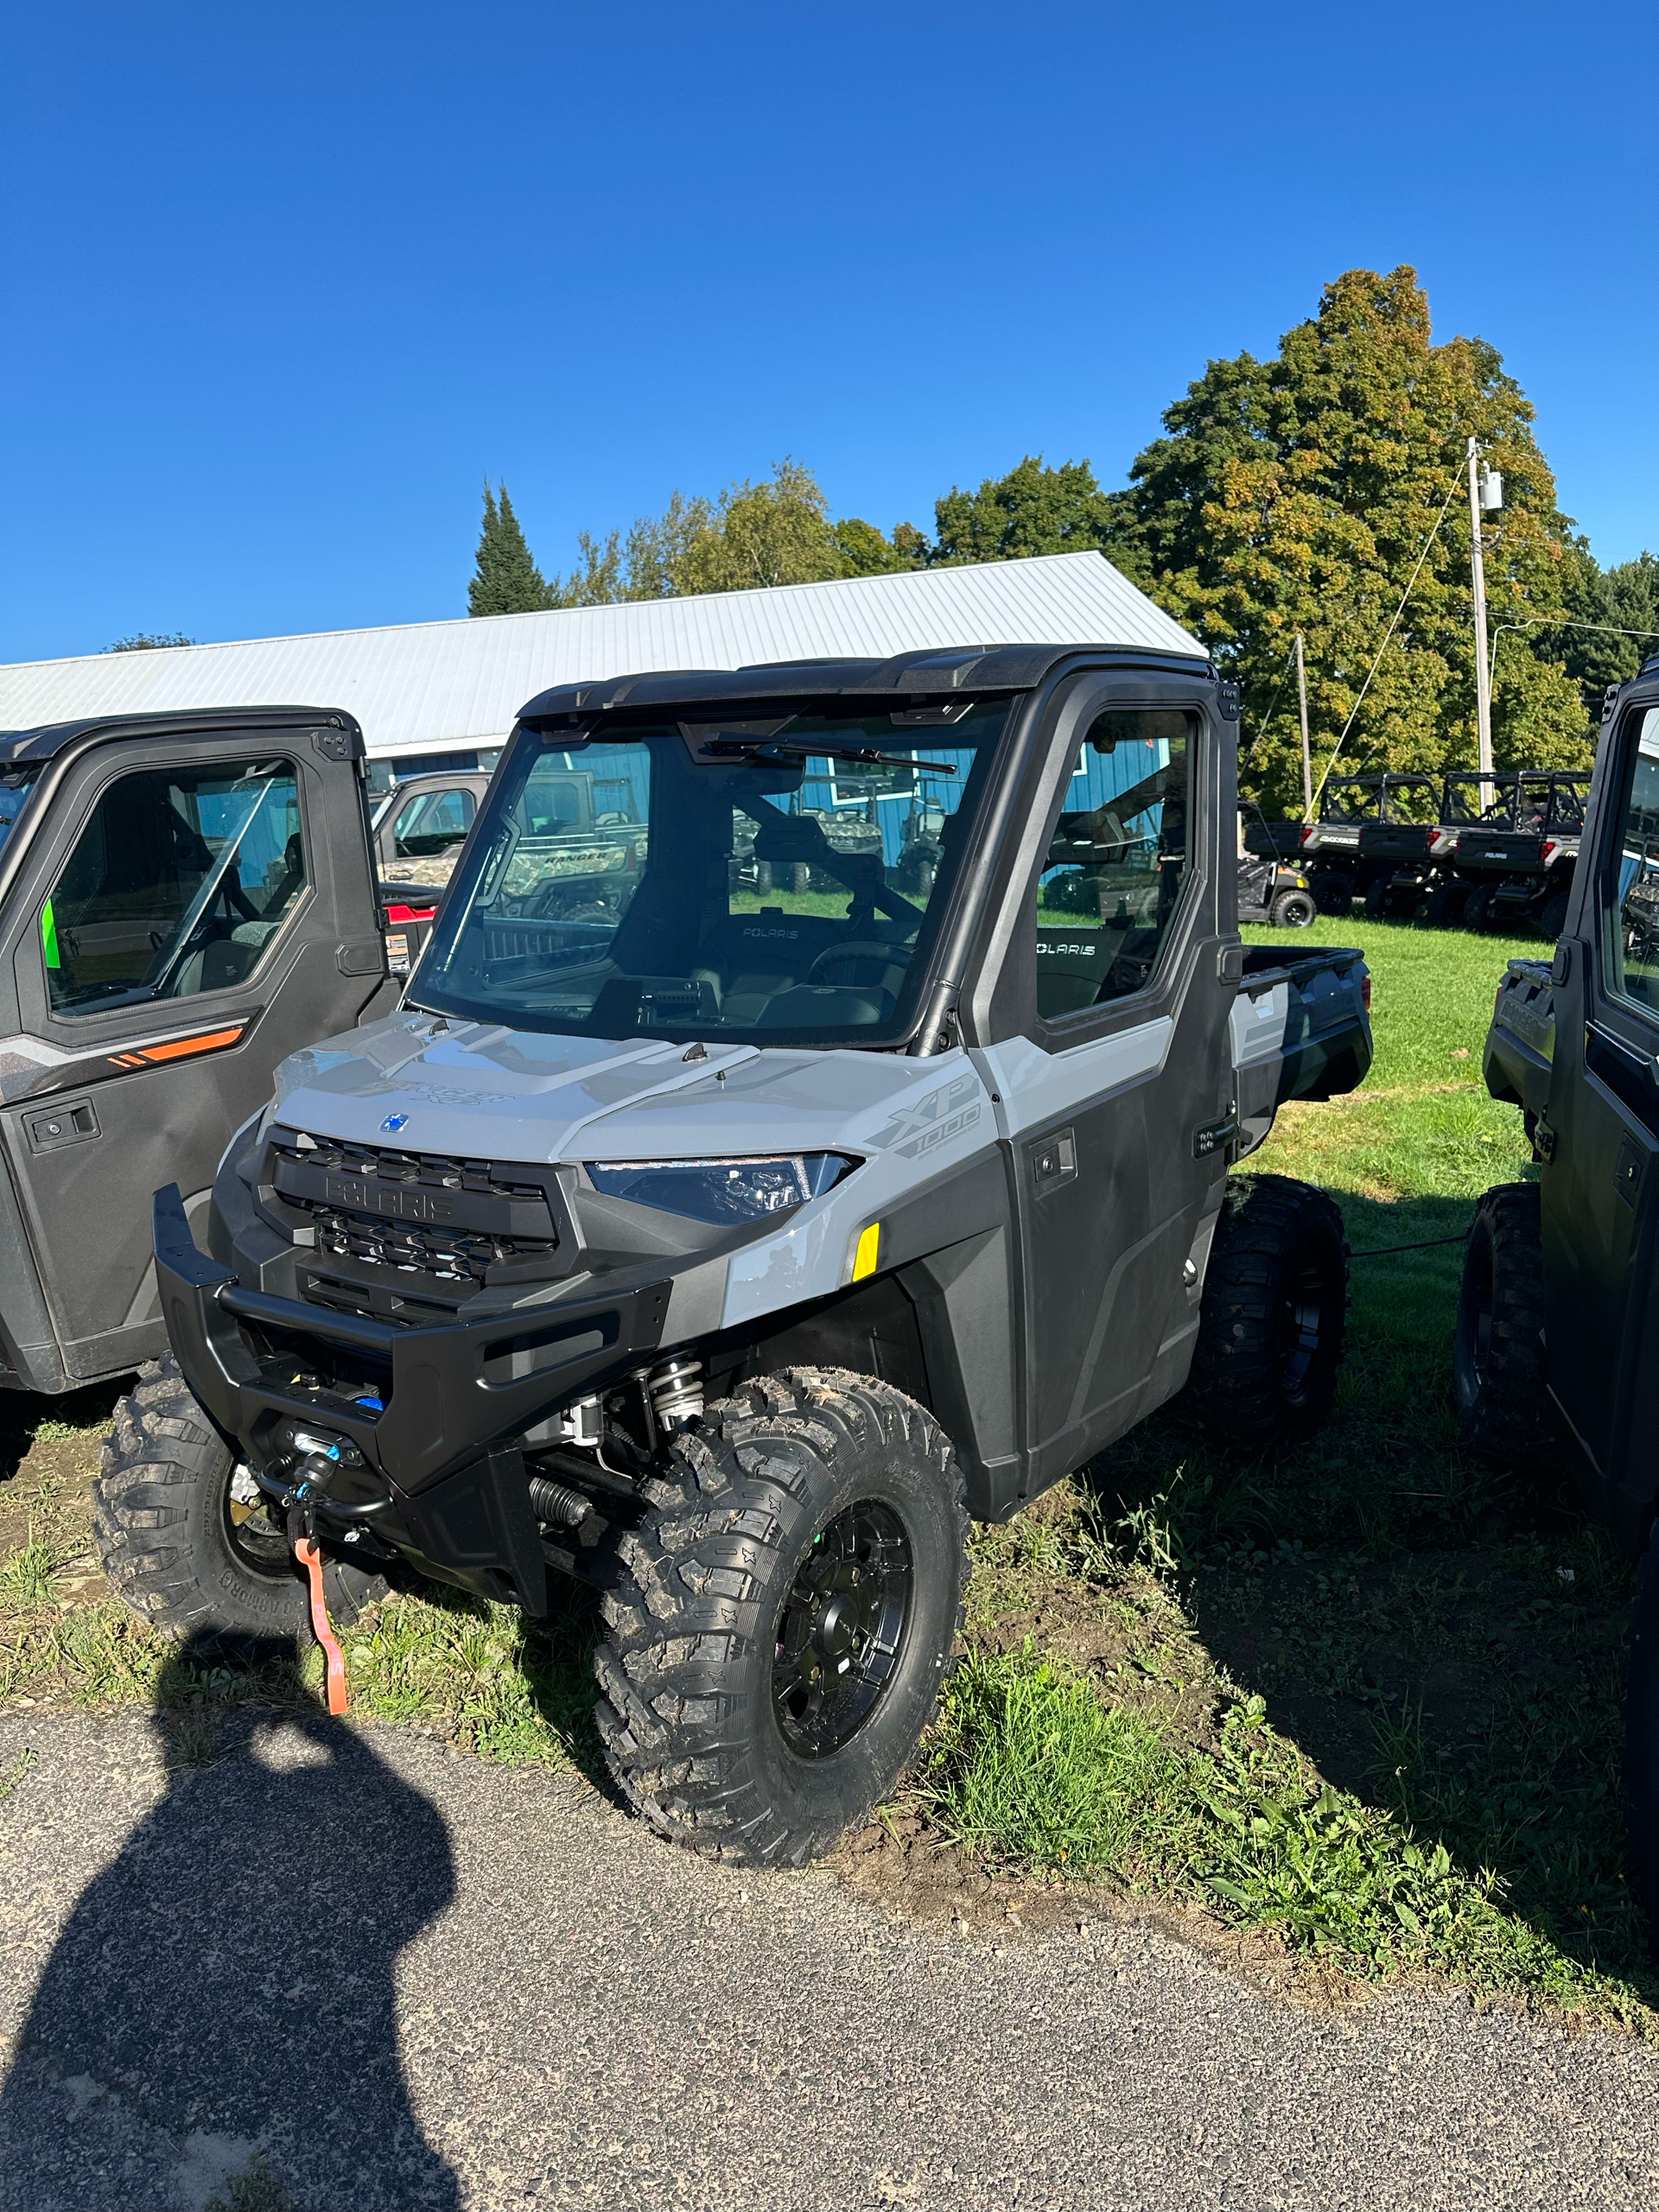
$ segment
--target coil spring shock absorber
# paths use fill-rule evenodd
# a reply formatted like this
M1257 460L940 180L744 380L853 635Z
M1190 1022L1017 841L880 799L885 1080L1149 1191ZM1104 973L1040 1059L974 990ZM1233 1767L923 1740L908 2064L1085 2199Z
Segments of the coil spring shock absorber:
M646 1385L653 1413L661 1428L669 1433L686 1428L703 1414L704 1402L702 1362L683 1354L667 1357L651 1370Z

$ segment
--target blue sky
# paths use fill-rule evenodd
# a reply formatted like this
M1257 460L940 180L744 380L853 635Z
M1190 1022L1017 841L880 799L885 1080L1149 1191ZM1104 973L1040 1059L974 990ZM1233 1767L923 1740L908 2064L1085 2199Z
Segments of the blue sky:
M0 660L88 652L140 627L215 639L463 614L484 474L505 478L544 570L569 565L575 537L795 455L817 468L836 512L930 524L934 498L1040 450L1052 461L1086 455L1110 486L1208 357L1270 348L1344 267L1416 265L1441 336L1478 333L1497 345L1533 400L1563 502L1606 562L1659 544L1652 84L1659 20L1652 5L1309 7L912 4L487 5L60 3L14 11L4 48Z

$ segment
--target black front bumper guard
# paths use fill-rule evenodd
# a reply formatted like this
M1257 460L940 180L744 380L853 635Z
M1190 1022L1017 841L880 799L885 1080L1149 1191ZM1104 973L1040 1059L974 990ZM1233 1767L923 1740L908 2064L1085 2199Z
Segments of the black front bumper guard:
M190 1389L222 1432L238 1440L256 1471L271 1464L284 1422L327 1431L356 1446L373 1495L340 1500L340 1520L359 1519L373 1534L446 1578L493 1599L514 1596L533 1611L545 1611L545 1565L515 1440L550 1409L643 1365L660 1347L671 1284L614 1279L602 1295L492 1313L481 1319L406 1328L245 1287L233 1272L197 1248L175 1184L154 1195L154 1248L158 1287L170 1342ZM373 1389L309 1388L296 1376L296 1348L327 1346L328 1366L349 1369L355 1354Z

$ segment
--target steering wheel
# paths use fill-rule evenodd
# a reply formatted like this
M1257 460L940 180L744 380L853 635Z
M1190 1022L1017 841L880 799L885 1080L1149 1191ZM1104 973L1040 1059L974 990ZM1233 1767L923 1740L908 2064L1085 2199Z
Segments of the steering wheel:
M908 948L881 941L855 939L826 948L810 962L803 980L807 985L819 980L819 971L833 963L857 961L880 961L884 972L879 987L896 995L903 983L907 969ZM888 976L896 976L896 982L889 985ZM861 988L855 982L846 987Z

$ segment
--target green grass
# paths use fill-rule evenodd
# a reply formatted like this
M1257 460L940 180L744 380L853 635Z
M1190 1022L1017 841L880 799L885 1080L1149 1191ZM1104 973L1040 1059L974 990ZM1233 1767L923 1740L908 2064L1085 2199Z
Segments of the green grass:
M1215 1452L1175 1402L1019 1523L977 1535L972 1659L952 1685L917 1790L938 1832L1009 1873L1102 1877L1145 1895L1212 1904L1224 1917L1370 1979L1421 1970L1655 2030L1658 1993L1624 1862L1619 1674L1630 1587L1630 1567L1559 1491L1538 1491L1461 1453L1449 1395L1450 1337L1462 1250L1456 1243L1355 1262L1348 1360L1333 1420L1316 1440L1284 1455L1240 1466ZM1480 1052L1503 960L1541 948L1391 923L1321 924L1319 940L1363 944L1373 972L1376 1064L1352 1098L1290 1108L1250 1167L1306 1176L1339 1198L1355 1252L1463 1233L1481 1190L1532 1173L1518 1113L1486 1097Z

